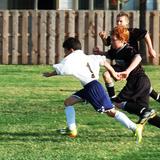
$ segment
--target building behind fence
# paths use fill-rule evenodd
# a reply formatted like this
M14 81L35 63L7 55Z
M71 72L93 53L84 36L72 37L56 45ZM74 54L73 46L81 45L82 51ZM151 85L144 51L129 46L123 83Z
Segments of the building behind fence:
M45 10L41 11L29 10L6 10L4 11L0 11L0 64L51 64L59 62L62 58L64 54L62 44L65 39L70 36L74 36L78 37L82 44L83 50L88 54L92 54L93 47L98 46L101 50L105 50L109 49L104 47L98 33L104 29L109 35L109 31L115 26L115 18L118 12L116 11L106 11L102 10L96 11L97 10L91 11L87 10L83 11L71 11ZM157 57L153 60L148 59L148 62L152 64L160 65L160 11L147 11L146 16L146 28L149 32L151 36L154 48L157 53ZM139 11L129 11L130 19L130 27L139 27Z

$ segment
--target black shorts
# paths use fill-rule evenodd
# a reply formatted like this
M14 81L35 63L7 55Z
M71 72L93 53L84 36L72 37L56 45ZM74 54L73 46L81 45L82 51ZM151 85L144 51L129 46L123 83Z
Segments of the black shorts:
M148 107L149 99L149 94L151 86L150 81L147 75L145 74L141 74L143 75L139 75L133 76L128 78L127 81L126 85L124 87L118 95L118 97L120 100L121 101L133 102L144 107Z

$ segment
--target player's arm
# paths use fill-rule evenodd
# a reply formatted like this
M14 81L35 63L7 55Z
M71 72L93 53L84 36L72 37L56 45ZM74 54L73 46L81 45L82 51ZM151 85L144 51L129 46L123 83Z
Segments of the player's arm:
M107 61L106 59L101 65L105 67L105 68L112 76L115 80L120 80L120 78L118 76L117 71L116 73L114 69Z
M156 53L154 49L153 48L152 42L150 36L148 32L147 32L145 36L145 41L147 45L148 50L150 57L155 58L156 57Z
M119 76L120 76L122 80L127 78L129 76L130 72L134 70L140 63L142 59L140 55L141 54L136 54L133 59L133 60L129 66L125 71L121 72L119 72Z
M99 35L102 41L105 46L110 46L111 44L110 36L107 37L107 33L104 31L103 31L99 33Z
M58 75L56 71L52 71L54 72L44 72L43 75L45 77L49 77Z

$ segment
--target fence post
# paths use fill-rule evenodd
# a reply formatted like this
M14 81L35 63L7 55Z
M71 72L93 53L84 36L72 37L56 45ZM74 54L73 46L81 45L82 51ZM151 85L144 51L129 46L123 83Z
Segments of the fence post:
M39 28L40 33L39 42L39 57L40 55L39 59L40 57L39 62L41 64L46 64L46 50L47 52L46 45L46 33L47 29L46 28L47 24L46 26L47 22L47 11L40 11L40 15Z
M22 14L22 64L28 64L28 56L29 58L28 49L28 11L23 11Z
M31 64L38 64L38 12L36 11L31 11L31 18L32 16L31 25L31 45L32 43L31 50Z
M159 51L160 47L159 49L160 45L159 47L160 39L159 41L160 37L160 34L159 36L160 30L159 26L160 27L159 11L154 11L153 14L153 44L154 50L155 50L157 54L156 58L153 59L153 64L158 65L159 63L159 55L160 57L159 53L160 55Z
M9 49L9 42L8 38L9 34L8 32L9 24L9 13L8 11L4 11L2 17L3 15L3 29L2 36L3 34L2 43L2 64L9 64L9 51L8 53Z
M18 22L18 18L19 14L18 11L13 11L12 14L12 30L13 28L12 33L12 64L18 64L18 55L19 57L18 52L18 25L19 27Z
M56 32L55 34L56 30L56 19L55 21L56 17L56 11L49 11L49 20L48 24L49 22L48 35L48 57L49 55L48 59L48 63L50 64L54 64L55 62L55 52L56 42L55 44L56 40Z

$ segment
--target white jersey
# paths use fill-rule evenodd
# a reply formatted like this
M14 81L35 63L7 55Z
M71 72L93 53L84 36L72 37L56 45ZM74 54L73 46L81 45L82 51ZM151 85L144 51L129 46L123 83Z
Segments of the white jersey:
M104 63L106 60L105 56L95 55L87 55L81 50L76 50L63 59L60 63L56 64L53 65L57 73L57 74L62 75L72 75L77 78L79 79L83 86L90 82L94 80L98 80L99 78L100 65ZM94 77L92 76L94 73Z

